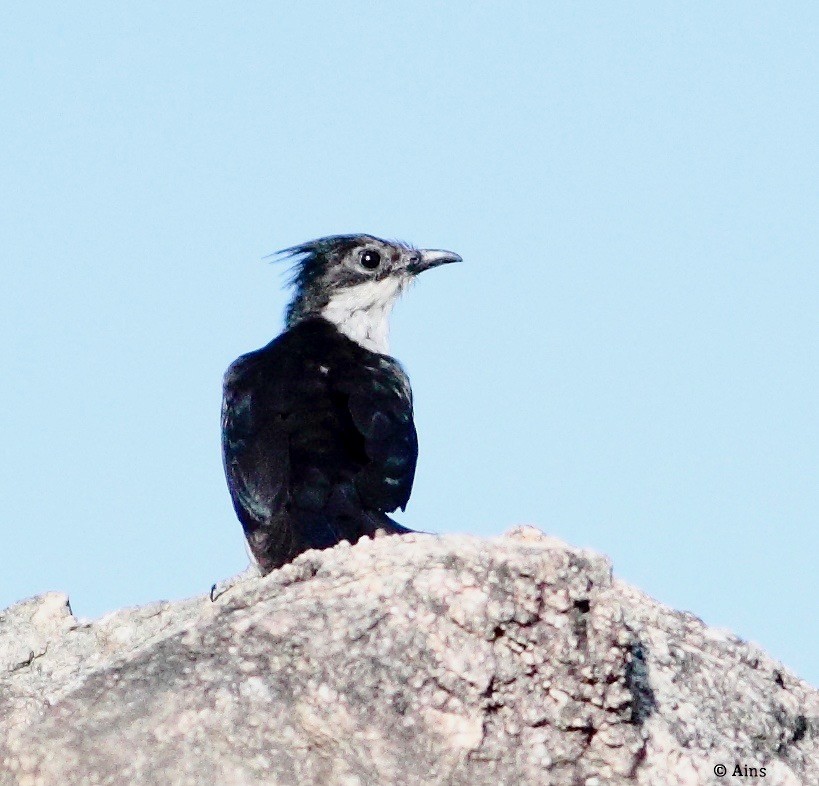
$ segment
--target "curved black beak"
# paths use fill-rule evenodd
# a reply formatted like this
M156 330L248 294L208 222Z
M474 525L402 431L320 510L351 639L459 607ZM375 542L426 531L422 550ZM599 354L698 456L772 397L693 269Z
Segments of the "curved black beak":
M463 261L461 256L453 252L442 250L425 249L419 251L414 254L408 266L409 272L414 275L444 264L454 263Z

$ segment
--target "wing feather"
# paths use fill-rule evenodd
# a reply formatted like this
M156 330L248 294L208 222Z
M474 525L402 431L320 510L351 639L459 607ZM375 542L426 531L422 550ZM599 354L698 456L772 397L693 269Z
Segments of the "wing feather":
M225 374L222 416L222 434L224 465L233 504L253 550L274 566L309 547L325 547L345 538L353 541L372 528L372 517L405 507L411 492L417 458L417 439L413 421L412 395L406 375L397 361L361 348L322 319L297 325L263 348L237 359Z
M362 467L356 478L356 486L366 508L387 512L406 506L411 492L417 459L417 438L413 420L412 396L406 375L398 362L384 356L377 356L377 361L358 368L348 395L348 407L353 422L364 441L364 449L368 460Z

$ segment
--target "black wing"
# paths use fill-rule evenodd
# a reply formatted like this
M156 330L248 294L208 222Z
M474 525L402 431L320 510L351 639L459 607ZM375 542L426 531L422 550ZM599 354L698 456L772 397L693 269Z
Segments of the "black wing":
M396 360L367 351L342 335L325 320L309 320L298 325L261 350L239 358L225 375L222 426L224 464L232 501L254 552L272 547L253 544L253 534L264 530L262 540L276 542L275 549L288 551L289 558L305 548L329 546L343 538L354 541L373 525L363 521L363 514L405 508L410 495L417 457L417 442L413 419L411 390L406 376Z
M418 453L417 438L413 420L412 395L408 379L397 361L383 355L367 353L370 357L350 374L342 374L334 386L344 397L355 428L362 438L366 457L356 477L356 488L365 507L384 512L406 507L412 488Z
M287 436L282 424L276 422L276 418L262 418L264 403L259 381L264 373L264 362L254 353L238 358L225 373L222 410L222 441L224 468L234 507L240 520L246 527L267 522L285 506L288 494L289 462Z

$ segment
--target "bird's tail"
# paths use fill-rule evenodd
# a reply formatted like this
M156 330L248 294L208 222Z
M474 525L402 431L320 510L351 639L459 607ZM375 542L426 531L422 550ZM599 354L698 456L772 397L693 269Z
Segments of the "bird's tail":
M376 512L368 512L364 514L364 524L362 534L371 537L378 537L386 535L402 535L412 533L414 531L398 523L384 513Z
M414 531L397 523L384 513L373 511L360 512L354 517L337 517L331 518L321 514L302 514L297 519L286 514L278 515L271 521L260 525L256 522L244 527L249 552L263 575L291 561L301 553L309 549L323 549L332 547L344 539L354 544L362 537L379 537L408 534Z

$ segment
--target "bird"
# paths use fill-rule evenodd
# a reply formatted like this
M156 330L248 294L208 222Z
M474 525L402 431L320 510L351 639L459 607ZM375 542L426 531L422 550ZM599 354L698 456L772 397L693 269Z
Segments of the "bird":
M410 380L400 363L389 354L389 317L395 302L421 272L463 260L456 252L421 248L364 234L324 236L277 252L293 262L293 294L285 313L285 330L264 347L237 357L224 374L221 422L223 465L234 510L243 528L249 555L262 576L284 565L308 549L326 549L344 540L354 543L364 536L411 533L387 514L406 507L412 490L418 453Z

